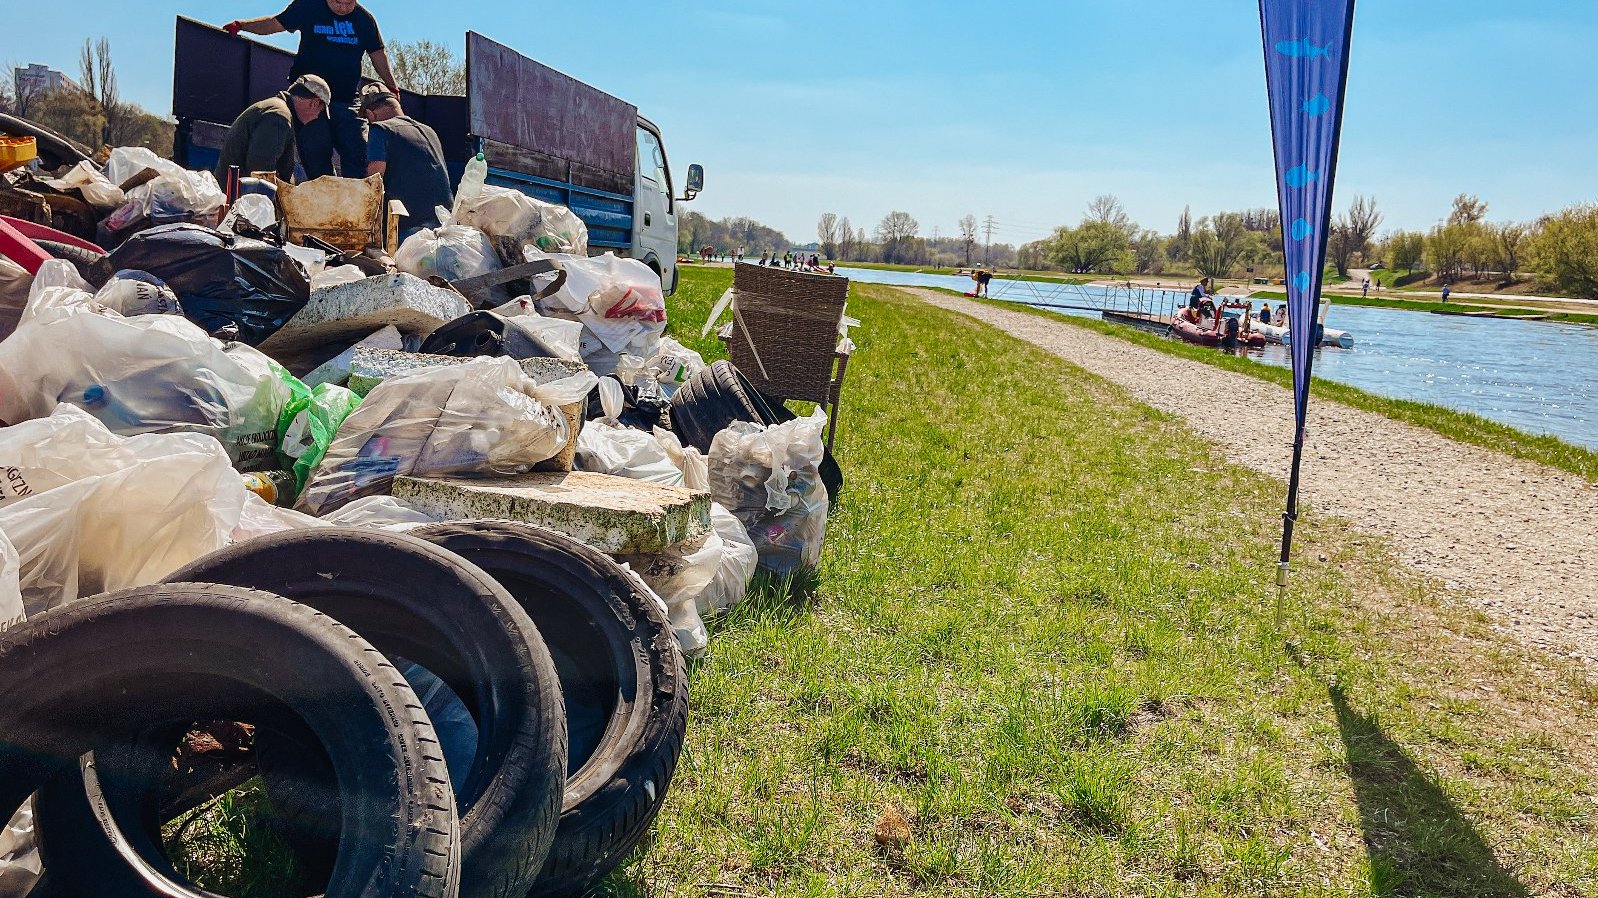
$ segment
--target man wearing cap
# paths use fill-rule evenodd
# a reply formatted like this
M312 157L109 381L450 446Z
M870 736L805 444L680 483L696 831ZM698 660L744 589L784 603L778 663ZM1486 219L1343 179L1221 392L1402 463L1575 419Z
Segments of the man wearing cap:
M439 206L450 208L454 202L439 138L432 128L405 115L398 97L382 85L370 83L361 93L361 109L369 124L367 175L381 174L384 180L385 201L398 199L404 204L408 213L402 224L402 233L425 227L436 228L439 224L434 209Z
M219 183L226 184L230 167L237 166L245 177L256 172L275 172L280 179L288 180L294 174L296 134L310 123L324 120L331 95L327 83L313 74L297 78L287 90L254 104L241 113L229 128L221 148L215 174Z
M325 80L331 91L328 121L301 128L299 141L301 161L309 178L333 173L333 151L337 149L342 174L347 177L362 177L366 166L364 125L353 108L359 86L363 56L369 56L380 79L397 95L398 88L387 59L381 34L374 17L356 0L294 0L278 15L230 22L225 29L234 36L243 31L264 36L289 31L300 34L300 42L289 77L316 75Z

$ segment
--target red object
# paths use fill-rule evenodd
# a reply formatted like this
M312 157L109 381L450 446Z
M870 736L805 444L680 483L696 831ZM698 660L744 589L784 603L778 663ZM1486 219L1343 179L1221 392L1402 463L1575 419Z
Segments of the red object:
M232 36L237 36L241 29L241 24L237 21L233 21L224 26L224 30Z
M0 220L0 253L16 262L29 274L36 274L42 264L52 258L49 254L40 249L35 243L7 221Z
M1176 335L1185 342L1212 347L1220 346L1223 334L1216 328L1207 328L1189 321L1179 314L1173 317L1171 326ZM1265 343L1264 335L1256 332L1238 334L1239 345L1255 348L1263 347Z
M23 235L31 239L43 239L70 245L104 255L105 250L100 246L71 234L29 221L0 214L0 219L14 228Z

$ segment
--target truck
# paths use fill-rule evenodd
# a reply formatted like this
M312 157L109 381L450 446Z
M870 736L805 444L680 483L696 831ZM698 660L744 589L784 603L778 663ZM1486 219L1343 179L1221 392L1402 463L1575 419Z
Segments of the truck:
M488 184L520 190L538 199L567 206L588 225L590 253L610 252L642 261L658 274L667 293L677 288L678 204L693 200L703 187L703 167L688 165L682 195L678 197L662 131L631 104L474 32L467 32L465 44L466 88L465 96L425 95L402 89L400 98L407 114L437 131L454 184L458 184L467 161L481 152L488 164ZM173 114L177 121L174 160L192 170L214 167L229 124L248 106L287 87L292 53L180 15L176 23Z

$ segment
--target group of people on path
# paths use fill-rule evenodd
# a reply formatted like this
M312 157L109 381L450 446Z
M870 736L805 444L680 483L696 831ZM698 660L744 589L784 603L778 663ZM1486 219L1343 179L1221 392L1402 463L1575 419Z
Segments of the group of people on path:
M783 268L796 270L835 273L835 263L829 261L824 264L818 253L811 253L808 257L801 253L786 252L779 258L775 251L763 252L758 264L762 266Z
M331 174L354 178L382 175L386 201L399 200L406 208L401 234L439 225L434 208L452 206L452 191L440 141L433 129L405 114L376 19L356 0L294 0L278 15L231 21L224 29L233 36L245 32L262 36L293 31L301 37L285 91L247 107L230 126L222 146L215 173L219 183L227 184L233 169L246 176L269 171L286 181L294 176L297 164L308 180ZM362 62L369 57L379 80L362 85Z

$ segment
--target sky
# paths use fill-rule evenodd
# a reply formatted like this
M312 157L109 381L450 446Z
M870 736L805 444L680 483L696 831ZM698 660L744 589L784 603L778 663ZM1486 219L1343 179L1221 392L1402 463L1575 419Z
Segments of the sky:
M1185 205L1195 214L1276 204L1257 4L1251 0L1015 0L1002 4L903 2L773 4L706 2L525 3L364 0L390 42L428 38L464 47L464 31L475 30L635 104L661 128L677 181L690 161L706 166L706 189L691 208L713 218L745 214L807 242L821 213L833 212L867 228L895 209L915 216L924 235L953 235L963 214L994 218L994 242L1038 240L1057 224L1076 222L1093 196L1112 192L1142 225L1169 233ZM1598 76L1590 60L1598 39L1598 10L1591 0L1365 0L1357 7L1336 206L1344 209L1357 193L1374 196L1389 228L1425 229L1446 217L1452 197L1466 191L1486 199L1492 219L1525 219L1598 197ZM109 37L124 96L160 113L170 112L173 21L180 14L215 23L280 12L277 3L151 0L67 0L13 5L0 44L0 62L42 62L72 74L83 37Z

